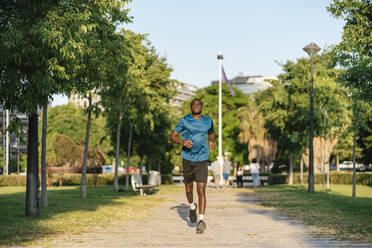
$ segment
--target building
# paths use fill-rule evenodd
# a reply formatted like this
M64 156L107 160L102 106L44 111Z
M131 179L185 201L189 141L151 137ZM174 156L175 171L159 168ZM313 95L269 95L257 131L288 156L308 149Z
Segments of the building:
M268 89L271 85L271 84L265 80L274 79L276 79L271 77L257 76L249 76L243 73L239 73L239 75L234 78L229 80L232 85L233 86L240 90L244 93L250 95L258 91ZM216 80L211 82L213 83L211 84L215 84L219 82L220 81Z
M183 103L184 102L191 99L195 94L198 89L198 87L194 85L185 83L181 83L176 86L177 94L170 102L171 105L175 107L180 107Z
M89 103L89 102L88 98L80 96L76 94L72 95L68 98L68 102L71 103L72 103L79 107L84 108L88 107ZM92 104L94 104L100 101L101 99L99 95L95 95L92 99Z
M27 153L27 144L22 144L17 136L13 134L9 134L9 150L10 156L15 155L18 153ZM26 114L16 111L10 112L9 110L9 122L16 118L20 119L21 124L23 133L27 136L23 138L27 141L28 119ZM5 151L6 137L5 133L6 125L6 110L4 110L2 105L0 105L0 123L2 131L2 139L0 139L0 145L4 152Z
M0 146L4 154L4 161L6 165L6 160L10 161L9 160L21 154L26 154L27 152L28 123L28 118L27 114L16 111L7 111L3 109L3 105L0 104L0 124L2 136L0 140ZM22 127L22 131L24 135L23 138L23 143L20 137L10 132L7 136L5 131L10 122L16 118L18 118ZM42 109L38 109L39 124L40 122L40 118L42 114ZM49 103L47 108L51 108L51 103ZM10 172L6 170L4 171L7 175ZM8 146L8 149L5 148Z

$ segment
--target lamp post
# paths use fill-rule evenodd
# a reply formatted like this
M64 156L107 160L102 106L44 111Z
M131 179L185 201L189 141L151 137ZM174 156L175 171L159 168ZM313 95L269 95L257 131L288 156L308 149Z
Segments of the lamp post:
M218 138L219 136L218 143L218 160L220 168L220 173L221 177L220 182L221 186L223 183L223 176L222 178L223 170L223 165L224 161L222 153L222 60L224 59L222 53L223 52L219 52L217 58L219 62L219 108L219 113L218 111L219 116L218 129L219 127Z
M309 153L309 165L308 186L308 193L313 193L314 191L314 174L313 153L313 137L314 133L313 126L313 119L314 115L313 110L313 99L314 95L313 88L313 58L320 49L315 43L310 43L310 44L304 47L303 50L309 54L310 58L310 68L311 72L310 89L310 132Z

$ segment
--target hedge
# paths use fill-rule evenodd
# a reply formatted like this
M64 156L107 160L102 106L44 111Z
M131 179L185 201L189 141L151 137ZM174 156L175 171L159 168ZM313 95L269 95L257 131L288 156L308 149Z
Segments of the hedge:
M113 185L114 181L114 173L108 174L87 174L87 185ZM0 175L0 186L26 186L26 176L22 175ZM62 185L65 186L81 185L81 174L67 174L67 173L62 176ZM48 177L48 185L59 186L59 180L60 176L57 174L51 174L51 177ZM173 184L172 175L170 174L161 175L162 179L162 184ZM126 178L126 174L120 174L118 180L119 178L119 185L125 185ZM148 180L148 175L144 174L142 178L145 185Z
M353 184L352 179L352 172L330 172L330 184ZM268 181L269 185L278 184L288 184L289 177L288 174L269 174ZM357 172L356 177L356 183L359 185L372 185L372 172ZM314 174L314 180L315 184L322 184L323 175L321 174ZM293 184L300 184L300 174L296 173L293 176ZM303 179L305 184L307 184L308 174L304 174Z

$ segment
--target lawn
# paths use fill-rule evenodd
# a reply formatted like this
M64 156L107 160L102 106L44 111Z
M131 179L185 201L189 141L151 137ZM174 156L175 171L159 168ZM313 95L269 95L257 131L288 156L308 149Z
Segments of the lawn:
M152 195L140 196L132 192L113 192L113 186L102 186L92 187L88 186L86 199L80 198L80 187L76 186L68 186L66 187L52 187L48 189L48 208L40 207L40 216L32 218L25 218L25 187L0 187L0 245L26 245L31 243L36 240L46 238L50 235L61 234L73 234L92 231L109 223L127 221L144 217L150 213L152 209L167 199L162 196L162 192L173 192L172 186L161 186L157 188L157 192Z
M301 220L305 223L317 226L326 233L333 234L340 239L345 239L358 240L372 243L372 187L357 185L357 199L351 198L352 189L352 185L331 185L331 189L322 193L322 185L316 185L314 194L307 194L307 187L297 185L293 186L283 185L276 185L267 187L260 188L254 191L256 196L266 205L277 209L284 214L290 217Z

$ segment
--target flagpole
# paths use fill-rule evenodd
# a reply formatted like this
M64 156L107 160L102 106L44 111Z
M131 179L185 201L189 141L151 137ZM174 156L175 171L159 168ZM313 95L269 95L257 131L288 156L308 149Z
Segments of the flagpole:
M221 186L223 183L223 162L224 162L222 154L222 63L223 57L221 52L219 52L217 57L219 62L219 120L218 124L219 128L218 137L219 137L218 144L218 160L220 167L220 173L221 177L220 182Z

